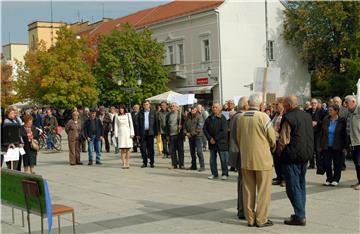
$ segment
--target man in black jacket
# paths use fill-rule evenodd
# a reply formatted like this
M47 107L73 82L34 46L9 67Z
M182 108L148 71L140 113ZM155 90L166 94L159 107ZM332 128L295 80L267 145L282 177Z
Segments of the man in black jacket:
M219 154L221 163L222 175L222 179L225 180L228 178L228 161L229 157L228 152L228 126L227 121L225 117L221 112L221 105L218 103L214 103L212 107L212 113L205 121L203 130L206 137L209 143L210 157L210 166L212 175L207 178L210 179L214 179L218 177L217 164L216 162L217 154Z
M131 112L132 122L133 120L133 125L136 137L137 135L138 137L138 121L140 110L140 106L139 104L135 104L133 107L133 111ZM134 137L133 140L133 152L137 152L137 149L139 146L138 138Z
M286 113L282 118L281 129L279 134L278 149L278 154L281 155L281 159L284 163L283 171L286 184L286 193L294 209L295 214L290 216L290 218L284 221L285 224L290 225L294 225L305 226L306 224L305 208L306 198L306 184L305 177L307 168L307 164L313 153L313 136L312 121L310 116L298 108L298 99L294 96L290 96L285 99L284 105Z
M138 121L138 129L137 131L135 130L140 141L141 153L143 160L143 164L141 168L147 167L148 159L149 157L150 161L150 167L153 168L154 166L154 137L156 133L157 135L158 130L156 118L156 112L153 110L151 110L151 105L149 101L145 100L143 103L143 110L140 111Z
M97 118L96 114L96 110L91 110L90 117L85 123L84 126L84 131L86 138L88 141L88 155L89 161L88 165L92 165L93 164L92 155L93 148L95 148L96 154L96 164L102 165L101 164L100 160L101 156L100 151L100 144L103 137L103 126L99 118Z

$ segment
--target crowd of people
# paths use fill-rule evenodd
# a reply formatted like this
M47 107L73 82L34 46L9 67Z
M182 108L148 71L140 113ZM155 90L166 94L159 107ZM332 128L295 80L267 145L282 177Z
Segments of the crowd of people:
M182 169L204 171L206 167L204 159L204 151L210 150L210 159L209 166L211 173L208 179L218 179L217 159L219 155L221 167L221 180L228 180L229 170L238 171L238 219L246 219L249 227L264 227L274 225L268 218L268 212L271 199L271 185L285 186L287 195L294 209L294 214L283 223L290 225L306 225L305 207L306 199L306 183L305 176L308 169L316 168L316 174L325 175L324 186L339 186L341 173L345 168L345 157L352 157L355 165L358 182L351 187L360 191L360 94L346 96L343 103L339 97L335 97L324 103L314 98L301 107L296 96L279 98L272 105L263 105L262 95L254 94L249 97L241 97L237 104L232 99L223 105L214 101L209 111L200 105L181 107L174 103L163 102L154 108L146 99L142 104L142 108L136 103L129 114L125 105L117 107L91 109L79 107L67 112L71 117L66 120L65 129L68 139L70 165L81 165L80 152L88 152L88 165L94 165L93 155L95 151L95 164L101 165L101 152L110 152L113 145L115 154L120 154L123 169L130 169L131 153L140 149L142 160L141 168L155 168L155 146L163 158L171 158L170 170ZM32 139L38 139L39 134L36 128L45 127L55 132L58 127L58 120L52 109L47 109L44 116L36 108L20 117L16 109L10 106L6 110L2 125L16 124L21 126L21 140L13 144L2 145L2 152L6 152L6 148L23 147L25 152L13 167L21 171L21 160L23 160L25 171L34 173L37 151L33 146ZM191 164L185 168L184 155L184 145L187 138L190 150ZM273 179L273 167L277 175ZM50 143L47 148L51 149Z

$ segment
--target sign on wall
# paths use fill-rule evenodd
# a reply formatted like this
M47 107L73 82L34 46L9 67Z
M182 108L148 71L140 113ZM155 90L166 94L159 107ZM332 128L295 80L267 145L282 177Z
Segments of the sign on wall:
M196 79L196 83L197 85L204 84L208 84L208 77L204 77L202 78L198 78Z

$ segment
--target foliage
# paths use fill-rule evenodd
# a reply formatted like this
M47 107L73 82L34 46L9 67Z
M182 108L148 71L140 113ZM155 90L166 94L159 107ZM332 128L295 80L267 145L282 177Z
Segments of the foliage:
M163 92L167 90L168 72L162 65L165 51L163 45L152 38L152 34L148 29L138 32L128 24L123 24L120 30L113 30L110 35L104 35L99 38L98 51L98 57L94 69L94 73L97 79L98 87L100 91L100 103L107 106L114 105L121 103L128 103L130 100L138 103L146 98ZM137 86L137 79L141 78L142 82L140 87ZM122 87L117 86L117 81L122 79ZM131 88L127 91L121 89L125 88Z
M96 104L98 95L96 88L96 81L91 72L90 66L86 61L86 57L90 50L87 46L86 40L82 39L76 39L72 32L68 29L64 27L58 31L56 44L47 51L44 45L41 41L37 50L30 50L25 57L25 64L19 63L19 78L17 84L18 91L21 98L29 98L38 103L45 105L50 105L62 108L72 108L79 105L92 107Z
M337 95L342 96L351 93L356 89L355 84L360 75L359 70L359 54L360 10L360 2L354 1L289 1L285 10L284 37L289 44L295 46L301 59L309 66L309 70L314 71L312 77L312 88L313 96L327 97Z
M15 87L15 83L13 79L12 72L13 67L9 64L1 63L1 107L4 108L16 102L16 97L14 91Z

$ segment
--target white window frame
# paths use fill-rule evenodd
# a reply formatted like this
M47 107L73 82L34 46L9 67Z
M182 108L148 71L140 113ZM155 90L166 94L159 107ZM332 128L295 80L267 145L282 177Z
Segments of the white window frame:
M169 46L168 44L166 48L167 54L167 65L170 65L175 64L175 55L174 46L173 44L169 44ZM171 47L172 51L170 53L170 49Z
M268 40L268 46L267 44L268 52L268 60L271 61L275 61L274 50L274 44L275 44L274 40Z
M211 60L211 52L210 39L208 38L202 38L201 41L201 45L202 61L204 63L209 63ZM208 46L207 54L206 52L205 41L208 41L208 45L207 48ZM206 58L208 57L208 59ZM208 53L208 56L207 55Z
M184 46L184 43L178 43L176 46L177 64L184 64L185 62ZM180 51L180 45L182 48L182 54Z

